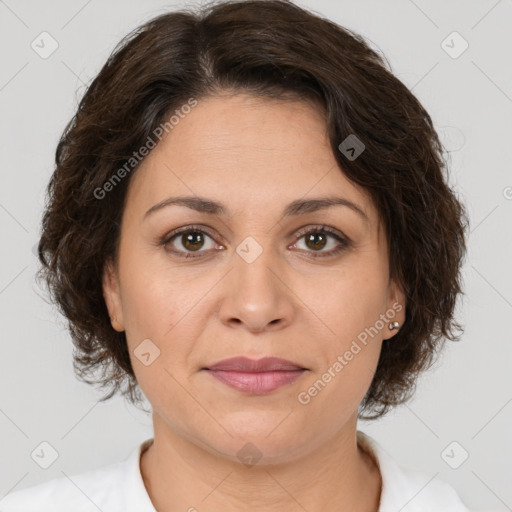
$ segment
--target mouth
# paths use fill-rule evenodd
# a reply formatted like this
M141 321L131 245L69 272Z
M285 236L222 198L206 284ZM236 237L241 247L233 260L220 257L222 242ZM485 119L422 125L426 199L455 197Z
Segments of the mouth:
M233 388L246 393L253 394L266 394L294 381L309 370L300 365L284 359L272 357L267 357L257 360L250 359L245 357L236 357L230 359L224 360L208 367L202 369L221 382Z

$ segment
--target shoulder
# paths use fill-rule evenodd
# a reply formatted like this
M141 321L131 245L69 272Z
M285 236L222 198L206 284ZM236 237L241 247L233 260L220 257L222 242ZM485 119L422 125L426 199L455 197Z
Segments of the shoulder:
M0 500L0 512L26 512L30 510L36 510L42 512L58 512L66 510L81 512L98 511L105 503L112 502L113 496L107 496L115 492L118 487L121 463L117 463L74 475L59 477L31 487L10 493Z
M425 512L433 510L437 512L469 512L468 508L463 502L455 489L447 483L437 478L437 473L433 475L429 475L404 466L399 466L401 472L401 476L399 481L403 482L403 489L400 498L405 511Z
M101 510L105 512L128 512L133 505L142 512L155 510L148 503L140 474L139 462L140 451L147 441L133 450L125 460L73 475L65 475L31 487L17 491L10 492L0 500L0 512L70 512L97 512Z
M468 508L463 502L454 488L447 483L437 478L437 474L430 475L397 463L376 440L358 430L358 441L365 449L369 450L378 464L382 479L382 491L379 512L395 512L400 509L406 512L430 512L434 510L438 512L469 512Z

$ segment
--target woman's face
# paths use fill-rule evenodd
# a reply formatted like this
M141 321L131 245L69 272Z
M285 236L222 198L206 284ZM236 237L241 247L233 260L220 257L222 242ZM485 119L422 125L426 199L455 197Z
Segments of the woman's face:
M257 451L262 461L283 462L311 452L343 432L353 432L358 406L369 387L376 368L383 339L393 337L389 322L405 320L404 295L389 279L386 241L370 198L343 176L331 151L323 117L317 109L306 102L285 102L240 95L202 100L152 149L132 178L122 220L119 258L115 274L104 273L104 294L111 316L117 318L116 328L125 330L133 367L139 385L153 407L155 431L180 436L218 456L237 460L241 448ZM232 387L215 377L209 366L236 355L256 359L272 356L286 359L307 370L294 373L295 378L272 390ZM180 203L148 211L163 201L180 197L193 197L197 207L202 199L222 206L220 213L208 203L199 211ZM360 211L340 204L319 209L310 201L321 198L341 198L354 204ZM173 236L173 232L184 227L192 232Z

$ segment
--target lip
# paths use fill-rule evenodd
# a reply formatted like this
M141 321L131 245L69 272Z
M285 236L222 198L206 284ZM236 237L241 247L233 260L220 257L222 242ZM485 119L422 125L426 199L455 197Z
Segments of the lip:
M274 357L264 357L260 359L252 359L245 357L235 357L226 359L207 367L208 370L213 370L234 371L247 373L258 372L287 371L302 370L307 369L300 365L285 359Z
M228 386L240 391L251 394L263 394L271 392L286 384L293 382L308 370L295 363L284 359L273 357L266 357L261 359L255 360L244 357L236 357L221 361L207 368L202 368L212 376Z

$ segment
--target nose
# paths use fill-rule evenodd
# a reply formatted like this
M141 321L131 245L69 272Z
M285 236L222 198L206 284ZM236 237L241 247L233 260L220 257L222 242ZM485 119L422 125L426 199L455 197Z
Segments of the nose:
M222 301L218 313L222 322L231 327L244 328L253 333L262 332L268 330L279 330L291 324L294 312L293 295L290 285L286 281L285 273L280 265L272 255L270 250L264 250L254 261L250 262L237 254L233 254L233 267L224 281Z

